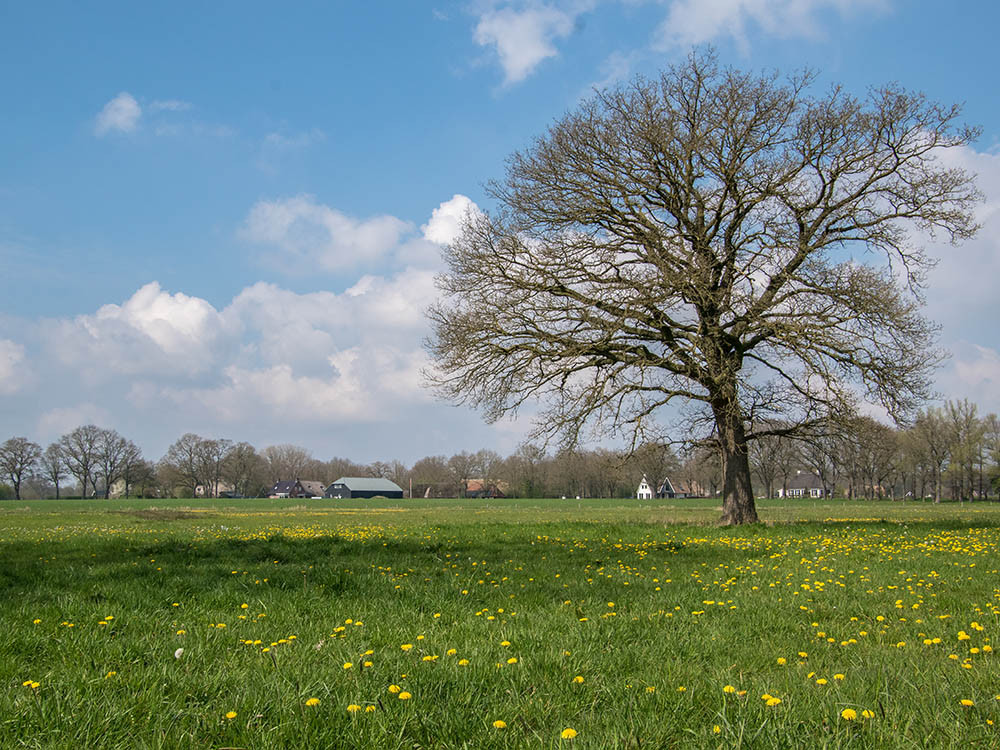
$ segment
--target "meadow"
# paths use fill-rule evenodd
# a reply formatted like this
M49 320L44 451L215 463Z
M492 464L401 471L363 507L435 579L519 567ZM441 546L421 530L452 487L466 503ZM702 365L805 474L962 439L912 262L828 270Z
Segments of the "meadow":
M5 502L0 512L0 748L538 748L883 748L1000 747L1000 556L1000 505L790 500L760 502L761 526L716 528L719 509L712 500L188 501Z

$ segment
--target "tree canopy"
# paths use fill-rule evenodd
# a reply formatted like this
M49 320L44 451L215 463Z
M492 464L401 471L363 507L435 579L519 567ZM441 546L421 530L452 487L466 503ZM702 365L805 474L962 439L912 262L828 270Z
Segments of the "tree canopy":
M573 444L591 429L640 438L674 402L711 427L703 436L718 447L724 466L723 522L756 522L746 446L779 419L785 432L817 426L864 396L898 419L910 413L929 395L931 370L938 361L935 325L920 315L921 291L931 261L920 244L922 233L937 233L956 243L976 232L972 210L980 198L972 175L940 158L943 152L972 142L978 131L959 123L960 110L890 84L857 98L838 86L817 94L814 73L760 75L720 66L711 52L695 54L653 80L638 78L625 86L600 93L555 123L528 148L509 157L505 178L488 185L497 211L467 214L460 236L444 251L448 270L440 278L441 301L428 312L434 329L428 347L437 363L429 378L446 399L473 404L493 421L533 401L542 404L535 434Z

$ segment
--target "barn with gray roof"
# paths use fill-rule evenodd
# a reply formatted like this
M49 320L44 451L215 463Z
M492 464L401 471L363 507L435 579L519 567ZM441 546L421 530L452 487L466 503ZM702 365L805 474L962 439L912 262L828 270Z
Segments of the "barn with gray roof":
M391 498L403 498L403 489L390 480L382 478L342 477L331 484L325 491L324 496L328 498L341 499L382 497Z

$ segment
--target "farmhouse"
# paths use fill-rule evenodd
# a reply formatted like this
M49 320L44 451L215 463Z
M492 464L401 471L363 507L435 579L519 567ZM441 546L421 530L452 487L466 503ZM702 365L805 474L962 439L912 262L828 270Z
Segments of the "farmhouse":
M269 491L267 496L272 499L281 498L322 498L324 495L324 486L322 482L310 480L278 480Z
M636 492L636 498L640 500L653 498L653 490L649 483L645 474L644 474Z
M482 479L469 479L466 484L466 489L465 496L468 498L506 498L506 492L509 488L506 482L488 482Z
M779 497L800 498L804 497L817 498L821 498L825 496L824 488L818 476L811 473L798 470L795 476L788 481L786 488L780 488L777 493Z
M671 499L692 497L699 496L698 493L693 491L687 484L679 482L675 483L669 477L665 477L657 491L656 496L659 498L667 498Z
M403 490L398 485L391 481L383 478L342 477L325 489L324 497L339 499L380 497L393 498L403 498Z

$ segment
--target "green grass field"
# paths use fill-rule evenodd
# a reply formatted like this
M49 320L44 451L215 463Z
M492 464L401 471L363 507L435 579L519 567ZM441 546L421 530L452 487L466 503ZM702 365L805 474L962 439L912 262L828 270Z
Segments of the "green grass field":
M460 748L1000 747L1000 655L992 651L1000 632L1000 505L816 501L763 501L761 527L716 528L719 509L713 501L532 501L93 501L4 503L0 516L0 747L91 748Z

